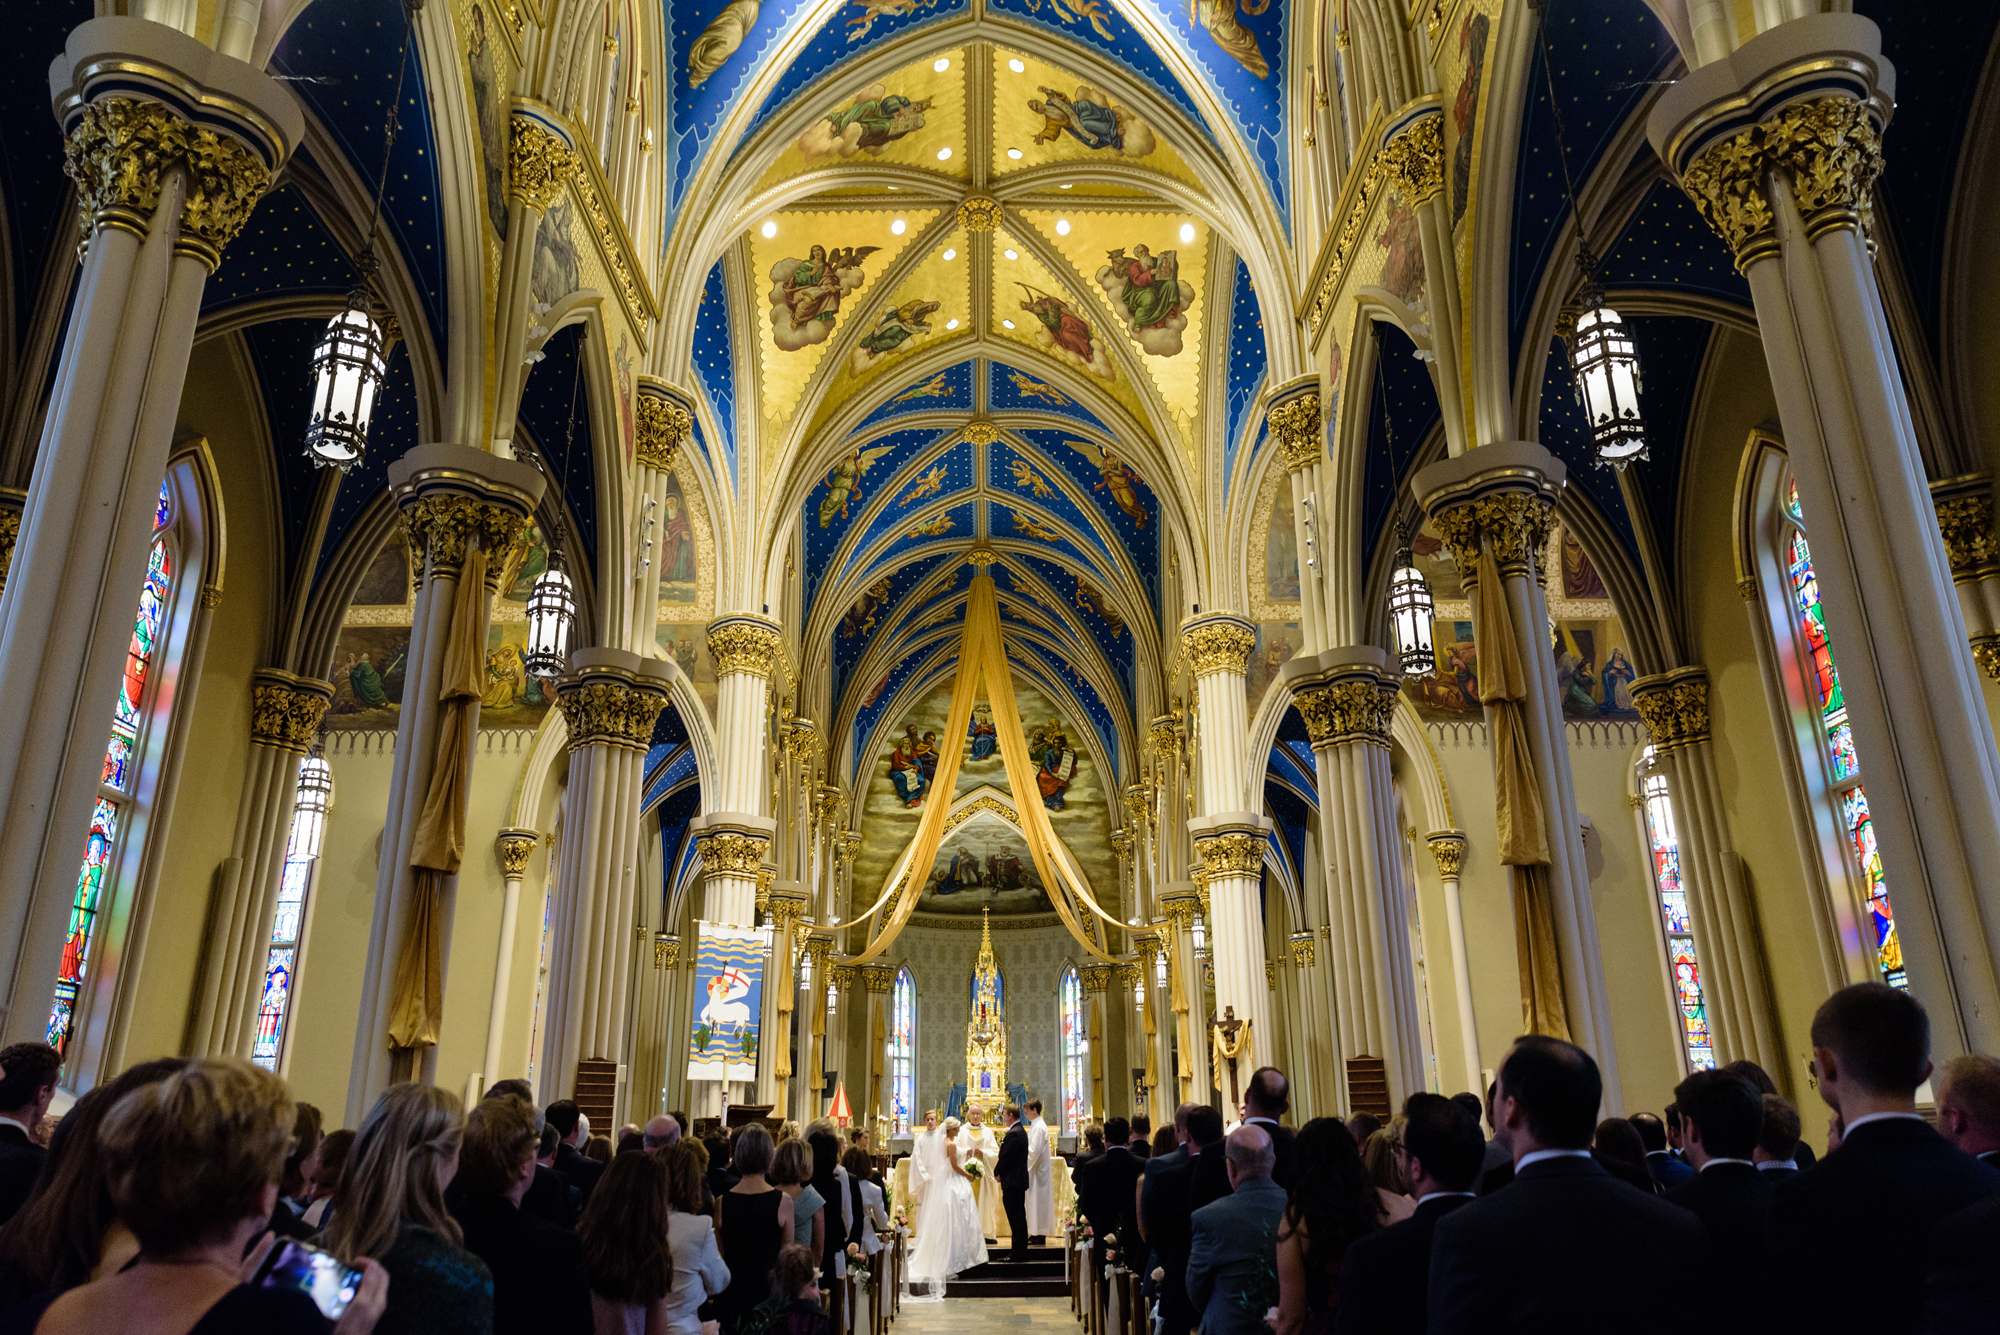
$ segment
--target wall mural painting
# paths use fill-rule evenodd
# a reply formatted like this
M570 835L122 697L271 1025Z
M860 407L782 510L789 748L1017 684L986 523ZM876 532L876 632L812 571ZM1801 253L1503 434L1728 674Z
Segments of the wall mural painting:
M1056 911L1034 866L1028 845L1020 830L998 815L980 815L953 832L940 849L915 912L950 915L976 915L989 908L994 914L1048 914Z
M1376 235L1376 247L1386 252L1379 284L1407 305L1412 303L1421 295L1424 284L1424 263L1419 226L1413 210L1401 197L1392 195L1385 207L1382 229Z
M1045 85L1038 88L1040 96L1026 100L1027 109L1044 120L1043 127L1030 140L1035 145L1056 144L1066 137L1089 150L1133 158L1146 157L1158 146L1151 128L1135 113L1115 102L1108 94L1089 85L1079 83L1072 94Z
M1562 588L1563 597L1570 599L1608 599L1609 595L1603 581L1574 535L1565 527L1562 531L1560 551Z
M410 602L414 594L411 578L410 552L405 534L399 529L394 532L365 572L351 601L358 606L400 606Z
M411 631L409 626L359 626L350 624L343 629L336 648L333 677L335 692L323 724L328 731L394 730L398 724Z
M530 279L530 294L534 302L550 307L581 286L579 253L572 234L574 204L566 191L545 213L537 230Z
M1629 687L1636 674L1624 644L1621 624L1615 619L1558 619L1551 649L1556 667L1558 691L1566 719L1616 719L1630 722L1638 719Z
M627 464L632 462L635 443L633 408L634 360L628 348L628 332L621 329L618 344L614 354L620 405L621 438L624 445Z
M1278 679L1280 669L1297 651L1302 642L1301 624L1297 621L1256 623L1256 643L1246 666L1246 687L1249 713L1253 715L1267 692Z
M1289 479L1279 481L1273 498L1266 538L1266 560L1265 564L1266 596L1271 602L1296 602L1302 597L1293 498Z
M838 637L865 640L875 627L891 594L893 577L886 576L864 590L840 621L836 633Z
M866 282L861 264L881 247L869 246L828 247L814 243L803 260L792 257L781 259L768 271L772 285L768 297L774 339L779 349L790 353L826 341L834 329L842 300Z
M919 299L891 306L882 311L873 327L859 336L852 353L849 372L857 377L872 369L883 357L901 348L912 339L933 331L928 318L941 308L942 302Z
M679 476L669 476L660 511L656 552L659 572L658 602L680 606L693 606L699 603L697 569L697 540L692 516Z
M466 60L475 103L483 162L483 182L487 216L498 238L504 242L508 234L509 219L505 183L507 110L506 91L495 67L495 38L490 34L483 6L475 3L471 8Z
M734 0L717 13L691 47L688 60L690 88L698 88L728 61L757 22L762 6L761 0Z
M521 610L514 612L512 616L525 616L524 610L536 579L547 570L549 557L545 536L539 525L530 523L528 543L514 549L508 561L501 569L496 585L500 603L515 604ZM496 604L493 620L509 619L509 610Z
M1190 7L1196 14L1201 25L1221 48L1258 79L1269 78L1269 64L1253 33L1242 23L1240 15L1259 16L1266 12L1270 0L1191 0Z
M1066 299L1040 290L1027 283L1016 280L1026 295L1019 303L1021 310L1034 318L1040 326L1034 340L1043 350L1072 366L1105 381L1116 381L1116 368L1103 341L1075 304Z
M1412 553L1431 586L1434 599L1439 602L1462 601L1467 597L1463 581L1451 551L1429 519L1425 518L1411 541Z
M1487 14L1474 12L1462 22L1458 36L1459 53L1468 61L1452 103L1451 121L1456 137L1451 166L1452 226L1455 231L1465 214L1469 199L1479 103L1490 24Z
M931 98L913 99L899 93L888 92L882 84L874 84L856 94L807 130L796 142L795 147L810 159L847 160L862 152L879 157L888 146L925 126L927 113L935 101Z
M539 726L554 698L551 685L527 673L523 657L527 640L525 621L509 621L489 626L485 664L485 683L478 722L481 728L533 728Z
M1091 487L1094 492L1105 492L1110 500L1139 528L1144 528L1148 520L1148 515L1139 497L1138 489L1146 485L1136 472L1105 447L1089 442L1066 439L1064 443L1082 454L1098 468L1100 480Z
M675 662L690 679L699 698L712 718L716 707L717 681L713 663L708 651L706 626L698 623L677 623L661 622L656 627L656 645L663 656Z
M1440 618L1434 621L1433 642L1437 665L1431 673L1406 679L1407 693L1416 705L1420 717L1430 721L1450 720L1477 721L1484 716L1479 697L1477 649L1471 620Z
M1108 263L1097 270L1096 280L1143 351L1152 356L1172 356L1181 352L1188 322L1185 313L1197 297L1194 284L1181 279L1178 252L1172 248L1155 255L1145 243L1134 243L1129 250L1122 246L1107 252Z

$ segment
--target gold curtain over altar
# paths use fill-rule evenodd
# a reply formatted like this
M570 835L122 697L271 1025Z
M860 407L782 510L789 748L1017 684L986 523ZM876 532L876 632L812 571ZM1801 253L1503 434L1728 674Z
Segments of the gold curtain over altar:
M1114 926L1125 924L1100 908L1059 844L1037 793L1036 768L1019 727L998 727L1000 752L1032 860L1066 928L1091 957L1108 963L1114 959L1089 938L1069 901L1071 897ZM1020 719L1006 658L995 587L982 564L972 583L961 642L958 669L944 737L964 739L982 680L996 720ZM848 962L863 963L880 956L895 940L916 906L927 869L932 866L942 842L964 746L941 746L931 793L942 796L929 801L914 837L888 878L888 887L876 907L894 897L886 918L863 952Z
M1478 559L1480 684L1494 754L1497 828L1501 864L1510 867L1524 1028L1529 1032L1569 1039L1565 1004L1550 901L1549 850L1544 809L1528 743L1522 702L1527 698L1526 676L1512 622L1512 615L1496 561L1489 547Z
M411 1048L436 1045L440 1033L443 1001L441 923L443 882L458 871L464 853L470 740L484 685L483 603L488 555L478 543L469 543L459 573L438 693L439 712L434 767L414 837L411 864L416 873L409 926L395 974L388 1032L392 1047Z

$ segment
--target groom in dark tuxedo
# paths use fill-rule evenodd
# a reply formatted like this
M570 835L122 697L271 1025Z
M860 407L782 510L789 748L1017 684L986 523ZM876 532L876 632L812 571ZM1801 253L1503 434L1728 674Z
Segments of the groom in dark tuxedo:
M1029 1137L1020 1122L1020 1108L1008 1103L1002 1112L1005 1128L994 1170L994 1177L1002 1189L1002 1202L1008 1221L1012 1248L1010 1259L1015 1262L1026 1262L1029 1232L1026 1218L1025 1197L1030 1184L1028 1165Z

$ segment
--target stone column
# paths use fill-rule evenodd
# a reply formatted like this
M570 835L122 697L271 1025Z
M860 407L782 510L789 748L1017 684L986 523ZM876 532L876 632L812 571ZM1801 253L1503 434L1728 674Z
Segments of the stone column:
M1422 1023L1417 998L1390 759L1389 736L1401 682L1382 649L1361 645L1291 660L1280 670L1307 727L1315 755L1323 863L1334 954L1331 960L1339 1059L1378 1055L1384 1063L1392 1107L1425 1085Z
M775 1109L782 1110L788 1101L792 1080L805 1054L793 1055L792 1023L799 987L795 961L798 955L796 932L804 918L808 900L802 885L796 881L774 884L768 896L767 911L772 929L771 946L763 992L767 1016L760 1028L765 1037L760 1044L761 1101L769 1101Z
M91 19L74 30L50 71L52 103L66 141L66 170L74 182L85 252L0 607L0 763L0 887L0 980L5 986L0 1042L45 1039L54 984L68 932L77 873L104 764L108 722L125 664L149 544L150 518L165 473L205 281L305 130L291 93L263 73L161 24L127 16Z
M1303 647L1310 651L1325 646L1327 614L1318 518L1325 453L1325 424L1323 420L1320 378L1317 372L1296 378L1271 390L1267 400L1267 423L1272 440L1282 448L1289 473L1287 484L1292 494L1296 548L1300 566Z
M858 1046L852 1038L857 1026L865 1032L866 1016L856 1019L864 1004L858 967L829 959L825 971L838 1001L827 1017L821 1069L831 1066L835 1070L837 1084L846 1086L855 1125L865 1125L872 1131L875 1123L862 1120L869 1115L865 1057L857 1066L855 1055ZM834 1097L835 1089L827 1088L822 1090L824 1107ZM887 1146L876 1145L877 1152L888 1154Z
M634 511L630 518L636 531L649 515L654 518L652 560L657 563L661 549L656 537L664 520L663 508L679 452L693 432L693 398L687 391L650 375L637 376L635 427L635 459L640 469L632 496ZM629 635L634 650L644 653L652 641L657 617L658 585L661 574L656 565L643 569L634 584Z
M220 869L210 906L202 978L187 1044L191 1055L250 1057L253 1045L279 886L294 812L300 763L307 754L334 692L331 683L301 677L281 669L263 668L253 675L250 754L231 855ZM294 960L294 987L303 962Z
M1936 524L1907 400L1871 262L1872 191L1882 164L1881 135L1893 104L1894 78L1874 22L1852 13L1825 13L1781 23L1664 91L1649 117L1648 136L1702 213L1730 245L1751 289L1785 439L1813 549L1819 592L1833 642L1875 831L1889 880L1910 988L1931 1012L1938 1057L2000 1048L2000 915L1981 889L2000 862L2000 759L1970 656L1939 652L1969 635Z
M1296 980L1298 1023L1294 1041L1295 1067L1287 1072L1293 1083L1294 1108L1345 1108L1342 1087L1335 1074L1338 1064L1332 1033L1334 1015L1330 1001L1324 997L1320 981L1327 970L1319 970L1317 943L1310 927L1291 932L1286 940Z
M536 237L545 214L561 196L579 164L569 128L554 108L530 98L515 96L509 118L508 235L502 246L499 286L494 314L495 394L491 416L496 449L509 456L527 370L526 345L533 314L531 289Z
M539 841L539 833L529 829L503 828L497 837L495 851L503 873L504 894L502 919L496 958L494 985L482 1071L487 1086L507 1077L500 1074L503 1062L502 1043L511 977L511 967L518 921L520 891L530 857Z
M1416 216L1427 276L1417 314L1416 342L1430 365L1440 404L1448 455L1463 454L1471 440L1461 388L1460 355L1461 301L1453 239L1451 200L1444 192L1443 112L1434 93L1398 110L1383 133L1384 146L1379 157L1387 183Z
M709 647L718 677L716 723L718 767L717 790L710 812L690 822L703 858L706 877L706 915L711 922L754 927L756 873L771 846L776 824L766 812L767 688L782 645L779 625L762 616L736 614L716 619L709 627Z
M1443 886L1452 963L1455 997L1460 1025L1466 1088L1484 1096L1484 1087L1469 971L1469 955L1466 943L1461 904L1460 875L1468 841L1462 832L1453 830L1432 833L1426 837Z
M398 1079L434 1079L436 1048L391 1050L389 1035L394 975L412 930L418 876L410 861L435 770L448 759L438 752L440 725L439 692L462 568L474 545L488 554L486 596L480 600L479 642L484 644L492 591L508 553L519 539L546 484L533 466L451 443L419 445L389 466L388 477L422 577L416 594L386 812L345 1119L356 1126L380 1093ZM456 876L446 878L441 907L443 957L447 964ZM470 772L476 747L476 705L457 762Z
M1993 528L1993 477L1990 471L1933 481L1929 489L1974 661L1986 675L2000 681L2000 545Z
M1088 1010L1090 1093L1088 1104L1092 1120L1101 1120L1108 1115L1107 1060L1109 1054L1107 993L1116 981L1117 966L1087 963L1079 968L1079 979Z
M672 668L664 662L615 649L591 648L573 652L571 672L557 686L557 703L568 726L569 775L564 795L563 830L546 1000L547 1019L541 1065L551 1088L567 1098L580 1060L591 1057L625 1063L636 949L638 839L645 753L658 715L666 705Z
M1200 897L1191 882L1181 882L1168 886L1161 894L1161 908L1167 924L1162 939L1169 958L1169 997L1168 1022L1180 1054L1179 1087L1173 1091L1176 1104L1186 1101L1208 1102L1212 1087L1207 1056L1206 1009L1204 998L1203 967L1194 950L1193 925L1201 909Z
M1773 1073L1785 1073L1789 1067L1773 1005L1757 912L1732 841L1717 775L1709 726L1708 679L1705 667L1690 665L1632 682L1634 702L1647 726L1667 778L1681 849L1681 871L1689 902L1690 920L1704 976L1711 1029L1720 1061L1749 1058Z
M1526 698L1520 703L1528 753L1544 817L1551 916L1570 1038L1595 1056L1604 1077L1606 1106L1615 1112L1623 1106L1594 908L1583 851L1564 726L1548 633L1549 618L1536 560L1546 546L1555 497L1566 480L1565 465L1537 444L1497 441L1419 471L1412 484L1421 504L1451 547L1472 601L1476 631L1487 624L1487 599L1503 598L1526 680ZM1482 549L1495 557L1501 588L1486 589L1475 575Z
M865 1082L865 1102L868 1112L868 1126L875 1126L887 1103L887 1095L883 1086L886 1075L886 1039L893 1021L888 1011L896 970L891 964L870 963L857 966L866 989L870 1012L864 1045L866 1077ZM858 1114L862 1105L850 1090L850 1100Z

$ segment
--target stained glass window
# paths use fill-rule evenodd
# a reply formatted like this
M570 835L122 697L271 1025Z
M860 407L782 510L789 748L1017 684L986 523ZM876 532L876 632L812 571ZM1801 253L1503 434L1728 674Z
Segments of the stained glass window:
M300 764L294 813L278 892L251 1060L269 1070L279 1069L302 944L306 905L331 799L331 773L326 761L316 752Z
M1640 762L1641 800L1671 984L1686 1065L1689 1070L1712 1068L1717 1064L1706 1008L1704 981L1691 926L1672 802L1664 775L1656 771L1654 748L1646 747Z
M894 980L892 998L892 1023L889 1037L890 1109L893 1135L908 1135L911 1131L914 1100L914 1030L915 984L911 971L906 967L899 970Z
M101 910L112 887L107 879L137 779L138 749L154 676L155 662L176 568L165 531L175 515L170 488L163 483L154 514L154 535L109 734L100 784L73 897L69 929L55 986L46 1039L67 1060Z
M1086 1086L1087 1024L1079 976L1074 966L1065 966L1059 982L1058 1005L1062 1097L1062 1121L1060 1135L1077 1136L1087 1114Z
M1817 710L1817 728L1838 802L1840 823L1861 878L1876 964L1885 983L1906 989L1907 978L1889 898L1887 882L1873 827L1840 680L1826 628L1796 483L1788 483L1785 510L1797 526L1789 531L1786 554L1787 576L1812 705Z

